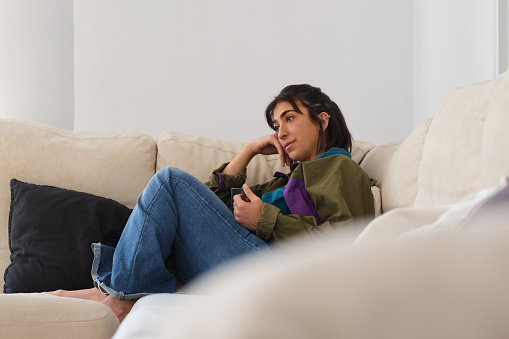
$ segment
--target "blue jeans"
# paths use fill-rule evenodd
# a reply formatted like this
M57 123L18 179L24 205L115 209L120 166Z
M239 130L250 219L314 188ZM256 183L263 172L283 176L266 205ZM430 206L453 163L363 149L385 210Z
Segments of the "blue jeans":
M165 263L171 255L174 258L179 280L184 284L204 273L240 256L250 253L268 251L269 245L254 234L238 224L229 208L207 187L193 176L177 168L167 167L157 172L142 193L127 223L116 248L98 244L92 244L94 255L92 274L96 288L119 299L135 299L151 293L175 293L175 276L166 269Z

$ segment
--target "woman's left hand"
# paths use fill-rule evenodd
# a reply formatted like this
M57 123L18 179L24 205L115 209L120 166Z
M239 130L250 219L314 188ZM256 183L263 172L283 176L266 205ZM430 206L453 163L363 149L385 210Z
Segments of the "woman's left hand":
M233 209L235 218L238 223L245 228L249 230L255 231L257 227L257 223L259 218L261 214L262 202L260 198L254 193L252 191L246 183L242 186L246 196L246 201L243 201L239 195L235 195L233 198L234 204Z

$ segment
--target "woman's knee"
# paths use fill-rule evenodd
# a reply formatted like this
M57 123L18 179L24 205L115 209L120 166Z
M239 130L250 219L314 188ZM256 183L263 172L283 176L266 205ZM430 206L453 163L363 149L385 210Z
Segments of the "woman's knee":
M155 175L159 180L163 182L166 181L172 181L172 179L175 179L180 181L195 180L196 180L193 176L185 171L180 169L176 167L167 166L159 170Z

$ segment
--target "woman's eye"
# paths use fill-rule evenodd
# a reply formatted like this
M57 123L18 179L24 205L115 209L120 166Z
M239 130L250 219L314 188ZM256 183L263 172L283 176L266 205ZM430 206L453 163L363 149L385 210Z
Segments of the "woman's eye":
M287 115L286 120L288 122L292 120L293 120L294 117L292 116L288 116Z
M274 130L277 131L279 130L279 126L274 126Z

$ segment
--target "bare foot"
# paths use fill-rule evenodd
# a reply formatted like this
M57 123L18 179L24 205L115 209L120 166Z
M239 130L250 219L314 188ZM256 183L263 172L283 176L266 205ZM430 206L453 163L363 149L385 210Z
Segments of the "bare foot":
M94 301L99 302L111 308L121 323L124 318L125 318L132 308L136 300L123 300L106 295L96 288L89 288L91 289L75 290L71 291L63 290L59 290L52 292L43 292L43 294L48 294L56 296L63 297L75 298Z
M96 288L89 288L91 289L73 290L70 291L66 290L59 290L51 292L43 292L43 294L48 294L63 297L75 298L101 302L107 297L105 294L101 293L101 291Z

